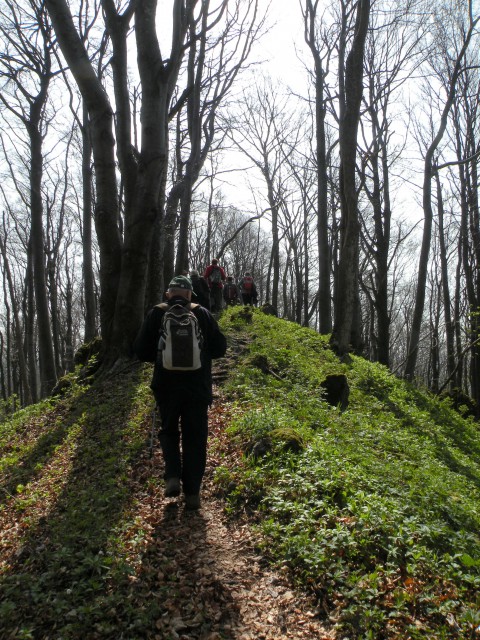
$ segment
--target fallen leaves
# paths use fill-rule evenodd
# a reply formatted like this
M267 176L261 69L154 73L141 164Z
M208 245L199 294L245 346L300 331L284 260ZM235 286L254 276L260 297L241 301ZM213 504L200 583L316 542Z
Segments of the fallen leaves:
M211 443L207 472L202 492L203 508L198 514L184 511L181 501L166 499L163 494L163 459L157 446L151 459L147 447L118 472L107 466L117 464L117 458L105 459L104 466L96 464L96 451L109 446L113 417L104 425L98 426L94 416L82 432L81 450L75 450L74 439L65 438L66 429L55 435L50 458L41 459L43 472L26 474L30 494L36 497L20 511L17 507L24 494L6 495L1 515L0 542L3 547L3 572L28 580L30 591L41 604L32 609L27 592L12 581L17 592L25 596L25 601L12 603L11 630L17 619L40 640L50 637L73 637L59 628L85 630L74 637L88 637L92 640L123 637L167 640L279 640L283 638L321 640L335 637L325 630L305 595L296 592L288 582L287 572L270 570L256 549L258 540L247 522L228 523L213 482L214 470L222 456L241 456L232 449L224 433L233 410L216 391L218 399L210 413ZM113 502L122 508L116 512L106 498L103 471L110 469L113 490L118 487L128 499ZM74 533L60 529L67 515L78 525ZM122 433L124 414L119 410L115 428ZM74 508L77 504L85 510L86 527ZM148 434L150 415L146 411L142 428ZM102 526L102 508L113 513ZM91 598L87 603L78 593L80 589ZM55 558L57 571L44 558ZM87 509L94 503L97 517ZM61 419L52 412L52 424Z

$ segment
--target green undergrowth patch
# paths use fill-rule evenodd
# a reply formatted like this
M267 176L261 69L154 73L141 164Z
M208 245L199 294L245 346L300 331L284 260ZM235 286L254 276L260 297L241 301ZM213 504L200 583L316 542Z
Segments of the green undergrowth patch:
M230 439L245 453L240 464L221 466L215 479L227 496L227 510L232 516L245 514L257 523L263 537L263 551L273 563L289 568L294 579L315 594L341 632L349 638L479 638L480 628L480 425L456 413L448 404L416 389L391 375L386 368L354 356L350 365L341 364L328 347L326 338L299 326L253 310L247 319L235 308L222 315L222 328L232 337L241 332L247 345L226 385L237 406L229 432ZM319 384L330 374L346 374L350 390L348 409L343 411L326 403Z
M137 630L144 625L151 628L153 619L143 620L139 605L129 602L131 576L134 572L131 545L127 550L126 533L135 517L134 469L145 455L148 432L148 407L152 405L148 383L149 371L137 365L125 369L90 387L73 383L65 397L51 399L19 412L0 426L1 453L0 458L0 539L2 550L0 561L0 638L100 638L137 637Z
M447 400L441 401L398 380L384 368L354 356L350 365L340 363L328 346L328 339L310 330L242 306L226 310L220 320L229 342L228 376L221 394L227 400L216 419L230 419L227 442L221 429L214 450L223 447L215 482L226 498L226 509L235 527L235 516L247 518L259 529L262 552L271 563L289 571L293 581L311 592L338 630L339 639L478 638L480 625L480 494L480 441L478 424L452 410ZM175 575L162 570L162 554L154 541L157 515L149 500L158 491L161 473L149 463L148 450L152 403L149 381L152 367L130 364L90 386L72 377L62 396L43 401L0 422L0 639L157 638L167 616L177 616L167 603ZM328 375L345 375L350 389L348 407L343 411L326 403L321 384Z

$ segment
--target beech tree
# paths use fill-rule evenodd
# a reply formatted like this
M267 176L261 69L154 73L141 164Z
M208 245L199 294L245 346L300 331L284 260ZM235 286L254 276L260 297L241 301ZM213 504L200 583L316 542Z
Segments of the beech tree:
M60 47L80 91L88 113L95 173L95 221L100 254L100 307L101 331L110 364L123 355L129 355L132 341L143 317L148 268L154 236L161 227L169 158L169 119L187 105L190 158L182 162L182 209L178 263L185 261L187 232L192 188L214 134L214 111L232 83L248 53L256 34L256 0L249 1L248 13L239 1L233 5L225 0L172 0L171 44L167 53L157 31L157 0L129 1L120 7L111 0L101 0L105 32L111 52L111 80L115 104L111 105L107 84L89 58L81 35L75 27L73 13L65 0L46 0L46 5L54 25ZM129 36L133 20L135 24L137 63L141 100L139 149L134 136L129 84L130 62ZM208 36L224 17L228 28L224 29L213 45ZM177 86L182 65L187 53L186 84L183 89ZM208 55L218 46L219 71L215 72ZM213 89L202 105L200 97L208 85ZM122 200L117 185L117 166L121 176ZM205 136L203 148L201 144L202 132Z
M460 76L452 112L453 129L452 138L455 149L456 163L449 162L450 170L455 170L454 190L456 202L460 211L458 255L454 312L452 321L455 333L456 353L456 367L452 370L453 362L449 368L449 376L446 383L457 389L461 388L464 380L469 383L470 393L476 403L477 415L480 415L480 320L478 311L480 307L480 225L478 183L480 155L480 133L479 120L480 98L480 71L473 48L464 72ZM463 272L466 296L464 313L465 323L460 322L460 272ZM467 377L463 375L467 353L470 355L470 365ZM460 331L461 323L465 328L465 346L463 346Z
M45 263L43 217L44 205L42 193L43 165L43 143L48 127L46 115L49 86L54 75L51 26L43 4L32 0L27 7L17 7L9 3L9 14L4 16L4 21L0 27L7 46L0 57L1 72L5 83L0 99L4 106L24 127L28 138L29 158L29 189L28 204L30 212L30 246L33 271L33 287L35 294L35 314L37 322L39 361L42 396L48 395L56 382L57 376L50 318Z
M384 16L375 12L372 17L372 28L368 35L365 56L365 90L363 101L365 113L361 124L362 138L361 160L359 164L361 184L370 204L372 222L363 223L363 240L368 260L373 269L373 275L368 285L372 300L372 326L375 343L373 357L383 364L389 365L390 326L389 275L392 250L390 239L392 220L392 171L405 146L405 140L394 136L394 126L393 104L398 98L401 90L422 60L421 40L424 27L422 19L415 13L415 21L412 25L412 15L418 4L410 1L398 4Z
M357 204L358 200L356 184L356 160L358 128L363 87L363 72L364 50L370 15L370 0L357 0L355 27L350 49L343 67L342 54L339 61L340 75L340 117L339 121L340 173L339 180L341 207L341 240L338 270L338 286L336 292L334 322L331 341L340 356L346 355L352 348L358 351L361 347L361 331L359 311L358 281L360 227ZM346 6L342 1L342 8L346 10Z
M46 5L55 29L59 45L81 93L88 112L95 169L96 198L94 215L100 254L100 310L102 338L110 362L130 352L132 341L143 316L148 259L153 230L159 214L159 195L168 160L168 109L185 51L185 40L191 24L195 22L194 10L198 0L175 0L173 4L172 40L168 56L162 54L156 28L156 0L127 3L121 13L111 0L103 0L101 4L105 17L105 27L112 44L112 64L116 120L108 93L91 61L75 25L70 8L65 0L46 0ZM127 37L134 16L138 70L142 91L140 150L135 149L132 139L132 125L128 84L128 56ZM124 196L124 229L119 226L120 213L116 171L115 149L117 154Z
M328 90L325 82L329 72L329 65L333 50L330 31L321 38L321 21L318 14L319 6L319 0L306 0L305 5L301 7L304 21L304 38L312 54L314 65L312 76L315 94L315 151L317 174L317 224L319 275L318 302L319 316L319 329L321 333L328 334L332 329L331 276L332 278L331 251L329 240L328 176L326 126Z
M177 179L172 190L180 204L180 217L177 252L175 264L175 273L179 273L184 269L188 269L188 236L193 188L200 174L217 132L216 122L218 109L227 96L240 71L242 70L262 27L263 20L257 20L258 0L238 1L224 0L217 10L218 14L215 21L219 32L209 36L209 12L211 1L204 2L200 35L195 37L193 24L191 27L186 75L187 79L185 91L187 95L184 108L186 119L185 133L181 137L186 141L177 152L179 158ZM222 14L226 15L222 21Z
M415 305L409 339L408 352L404 375L408 379L413 379L415 374L424 309L427 274L432 232L433 213L432 200L432 182L436 169L434 159L438 148L447 128L449 114L455 99L458 80L464 69L465 56L476 28L479 18L473 16L473 2L469 0L466 14L455 35L448 31L451 20L446 20L447 15L437 15L437 39L436 43L441 49L443 68L438 69L446 92L446 96L436 131L426 150L424 159L423 200L424 223L422 243L418 265L418 272ZM440 60L432 58L434 64Z

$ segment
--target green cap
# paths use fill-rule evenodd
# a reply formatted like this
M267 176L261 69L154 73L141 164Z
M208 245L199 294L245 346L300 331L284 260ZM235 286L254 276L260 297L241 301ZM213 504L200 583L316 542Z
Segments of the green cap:
M188 277L184 276L176 276L170 281L168 289L182 289L192 291L193 289L191 281Z

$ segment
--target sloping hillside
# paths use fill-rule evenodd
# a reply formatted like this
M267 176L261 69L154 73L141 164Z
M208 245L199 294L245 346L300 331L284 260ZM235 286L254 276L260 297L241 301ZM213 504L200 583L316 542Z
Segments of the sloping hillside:
M341 364L328 348L326 339L310 330L255 312L250 319L237 310L224 317L224 325L231 334L241 332L248 346L225 388L239 410L229 430L230 437L247 455L217 471L217 477L226 492L231 513L246 512L258 522L264 539L261 549L276 566L282 566L313 593L329 618L349 638L478 638L480 633L480 512L480 425L452 410L449 405L398 380L383 367L354 357L350 365ZM337 381L345 376L350 390L346 410L327 404L321 384L332 374Z
M190 514L162 495L162 459L157 447L150 458L151 396L148 386L150 367L134 364L94 387L74 382L64 396L21 411L0 426L2 504L0 511L1 570L0 597L0 638L211 638L466 638L478 638L479 537L480 436L477 424L394 378L383 368L355 357L349 367L339 363L321 335L256 311L233 308L220 319L229 340L229 356L216 367L217 392L211 415L212 434L204 506L200 514ZM328 375L346 375L350 391L344 412L326 403L321 384Z

